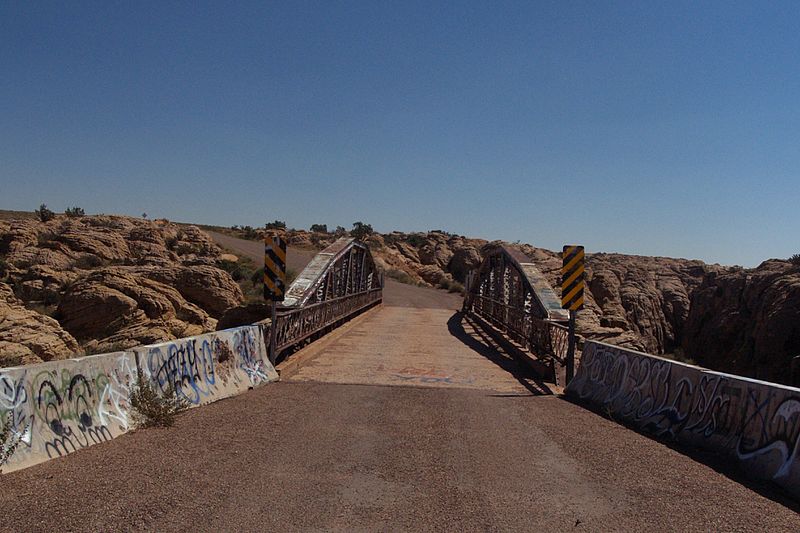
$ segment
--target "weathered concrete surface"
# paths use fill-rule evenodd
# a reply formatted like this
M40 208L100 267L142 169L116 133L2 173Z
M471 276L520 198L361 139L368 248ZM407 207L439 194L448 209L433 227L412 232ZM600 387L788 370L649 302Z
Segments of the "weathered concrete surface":
M462 320L461 313L451 310L384 306L370 313L369 320L360 321L351 327L345 326L329 340L325 339L309 346L291 357L303 358L304 363L289 379L297 381L315 381L335 383L382 385L404 385L432 387L480 389L512 394L527 394L531 390L550 393L531 380L512 358L493 343L479 330L470 321Z
M10 421L12 429L19 437L20 444L4 470L17 470L115 438L132 428L130 394L136 381L137 367L142 369L144 375L164 391L173 383L178 393L194 406L225 398L278 378L277 372L268 360L260 326L249 326L138 348L133 350L50 362L0 370L0 415Z
M567 388L568 394L608 412L614 417L654 435L727 455L748 474L759 479L772 480L800 498L800 389L721 373L597 342L586 342L576 377Z

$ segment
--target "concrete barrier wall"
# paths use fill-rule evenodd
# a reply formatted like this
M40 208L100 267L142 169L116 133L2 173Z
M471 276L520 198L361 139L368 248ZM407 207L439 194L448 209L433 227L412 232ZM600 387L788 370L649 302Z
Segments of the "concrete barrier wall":
M137 365L146 377L164 391L174 382L178 393L195 406L204 404L240 393L250 388L278 379L278 374L268 360L261 326L247 326L150 346L138 347L129 351L104 354L18 367L0 369L0 415L9 419L20 440L20 445L3 470L10 471L27 467L117 437L131 429L129 394L137 378Z
M772 480L786 489L796 497L800 497L800 462L798 458L800 443L800 389L717 372L589 340L584 347L580 366L575 377L566 390L567 395L589 403L612 416L650 434L725 454L738 463L746 473L755 478Z

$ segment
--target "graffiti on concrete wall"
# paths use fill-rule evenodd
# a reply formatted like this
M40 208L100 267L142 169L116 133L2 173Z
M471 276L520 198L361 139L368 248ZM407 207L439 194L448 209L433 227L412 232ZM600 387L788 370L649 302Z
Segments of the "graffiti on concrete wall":
M800 496L800 463L797 459L800 442L800 389L745 378L712 371L597 342L586 342L577 374L567 389L567 394L592 404L620 419L653 435L724 453L739 461L746 472L758 478L773 480Z
M14 470L74 452L85 447L112 439L132 429L130 397L139 371L162 391L173 389L196 406L237 394L260 384L278 379L278 374L268 360L261 330L257 325L240 328L138 348L128 352L118 352L0 370L0 415L6 419L20 444L7 465L6 470Z
M21 444L10 460L11 469L18 465L62 456L93 444L106 441L129 430L130 388L135 378L135 363L132 354L115 353L6 369L0 375L0 414L7 419Z
M163 393L173 390L193 405L198 405L233 395L265 382L277 380L278 374L268 360L260 327L248 326L135 349L145 373L159 388Z

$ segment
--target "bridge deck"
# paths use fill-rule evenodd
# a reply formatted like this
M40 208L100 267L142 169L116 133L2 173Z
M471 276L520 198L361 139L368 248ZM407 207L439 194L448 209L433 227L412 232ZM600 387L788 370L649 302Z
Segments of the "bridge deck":
M375 310L352 326L345 326L342 332L333 332L332 338L311 345L297 356L304 360L299 370L291 375L290 380L351 384L420 386L426 387L481 389L510 394L550 393L550 391L530 378L513 359L493 344L480 330L454 310L384 306Z
M2 530L281 530L372 530L665 531L800 531L797 506L769 487L743 484L734 472L728 476L673 449L552 395L534 395L535 387L469 323L455 328L453 298L440 292L386 284L386 306L330 338L305 355L308 359L292 379L184 413L172 429L138 431L55 460L1 477ZM395 380L393 374L415 378ZM447 374L453 383L439 379Z

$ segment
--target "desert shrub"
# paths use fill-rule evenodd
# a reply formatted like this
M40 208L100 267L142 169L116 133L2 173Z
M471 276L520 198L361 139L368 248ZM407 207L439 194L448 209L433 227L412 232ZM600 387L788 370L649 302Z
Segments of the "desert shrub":
M11 417L7 413L0 416L0 427L0 467L6 464L17 448L21 439L21 435L13 429Z
M139 370L134 388L131 394L130 401L132 409L132 416L135 427L139 428L160 427L169 427L174 424L175 416L189 407L188 401L180 396L172 383L162 395L149 380L145 379L141 371Z
M35 210L34 212L37 218L42 222L46 222L55 218L55 213L47 208L46 204L41 204L39 209Z
M353 223L353 228L350 232L350 235L357 240L362 241L366 239L370 235L373 233L373 229L371 225L358 221Z
M453 293L464 293L464 285L456 281L445 278L442 278L438 285L439 288L447 291Z
M77 207L73 207L71 208L67 208L65 211L65 215L71 218L74 218L81 217L85 216L85 212L83 208Z
M407 243L417 248L422 247L426 242L426 237L422 234L411 234L406 239Z
M347 234L347 229L342 226L337 226L334 232L335 236L337 237L341 237Z
M242 238L249 240L258 240L258 232L252 226L246 225L241 228Z
M417 282L406 272L402 270L398 269L390 269L385 272L386 276L396 280L402 283L412 285L417 285Z
M265 229L270 230L276 230L280 229L285 230L287 228L285 221L276 220L275 221L266 223L265 228Z
M792 265L800 266L800 254L795 254L788 258L790 263L794 264Z
M327 225L325 224L312 224L310 228L310 231L316 233L326 233L328 232Z
M222 260L218 262L218 267L230 274L234 281L239 282L246 278L247 274L241 264L237 261Z

